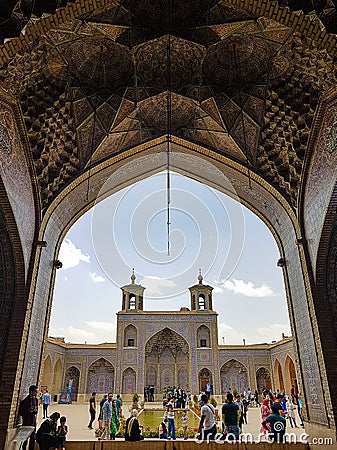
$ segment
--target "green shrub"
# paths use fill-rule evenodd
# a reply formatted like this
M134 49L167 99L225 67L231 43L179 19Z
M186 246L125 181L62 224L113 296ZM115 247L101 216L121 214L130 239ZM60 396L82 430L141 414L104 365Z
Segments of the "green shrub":
M193 396L193 399L194 403L198 403L198 397L195 393Z
M136 393L135 394L134 392L133 397L132 399L133 403L138 403L139 399L139 395Z
M235 388L233 391L233 394L234 400L238 394L238 392Z

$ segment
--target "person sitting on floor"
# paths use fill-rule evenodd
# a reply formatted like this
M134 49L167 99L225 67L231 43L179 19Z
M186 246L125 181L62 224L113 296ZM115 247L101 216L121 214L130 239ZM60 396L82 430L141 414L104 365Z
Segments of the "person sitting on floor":
M139 425L138 417L138 413L136 409L131 410L131 417L129 417L126 421L125 437L125 441L136 441L143 440L144 438L141 434L141 429Z

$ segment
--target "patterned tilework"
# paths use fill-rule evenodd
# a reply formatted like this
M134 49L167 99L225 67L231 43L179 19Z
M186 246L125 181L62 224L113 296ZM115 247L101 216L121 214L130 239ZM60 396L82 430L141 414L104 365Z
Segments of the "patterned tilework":
M122 355L123 364L129 365L130 364L137 364L137 351L135 350L124 349Z
M321 128L316 141L315 150L310 166L307 178L308 179L305 192L304 205L304 215L306 235L314 273L317 272L315 268L318 248L326 211L336 182L337 174L337 101L335 97L330 103L326 105Z
M35 229L35 210L32 186L25 153L14 114L10 108L2 101L0 101L0 175L4 184L15 218L21 241L24 256L26 273L28 269Z
M211 350L197 350L197 360L198 364L202 365L207 364L212 364L212 358L211 360L212 352Z

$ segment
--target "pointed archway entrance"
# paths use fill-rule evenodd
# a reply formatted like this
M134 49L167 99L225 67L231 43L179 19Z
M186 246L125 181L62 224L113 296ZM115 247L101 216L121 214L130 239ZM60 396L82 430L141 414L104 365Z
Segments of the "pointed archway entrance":
M189 367L189 346L186 340L176 332L166 326L164 329L154 335L146 342L145 349L145 373L147 382L147 386L153 385L155 388L155 393L161 393L166 388L175 386L184 389L188 386L188 374L185 368Z

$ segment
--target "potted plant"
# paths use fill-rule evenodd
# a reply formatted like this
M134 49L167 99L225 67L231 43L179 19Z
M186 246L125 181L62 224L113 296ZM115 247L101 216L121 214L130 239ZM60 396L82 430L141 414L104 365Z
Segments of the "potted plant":
M138 407L139 395L136 393L133 394L132 403L133 401L132 408L134 409L138 409Z

